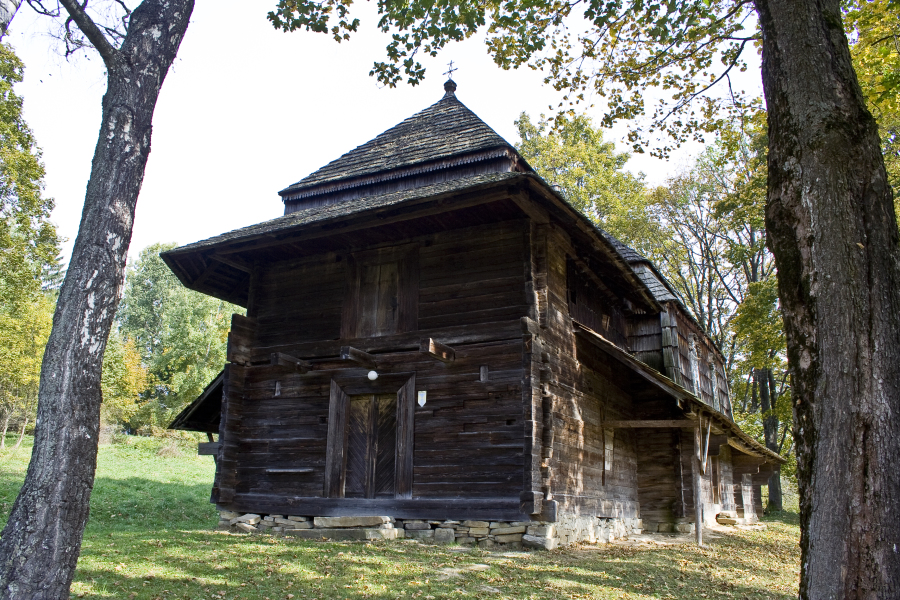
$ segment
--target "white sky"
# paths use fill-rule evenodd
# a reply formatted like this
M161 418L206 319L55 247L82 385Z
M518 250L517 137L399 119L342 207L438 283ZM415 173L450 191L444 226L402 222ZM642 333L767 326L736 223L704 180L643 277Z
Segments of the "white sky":
M375 31L375 3L358 3L353 10L363 15L359 33L340 45L324 34L277 32L265 18L275 0L200 0L172 71L168 74L155 112L152 150L138 204L130 255L155 242L188 243L281 215L284 208L276 192L440 99L447 61L454 60L457 97L513 145L518 140L513 122L523 110L535 117L557 103L560 95L541 81L541 74L530 70L504 71L493 64L479 38L448 47L437 59L422 61L429 70L424 85L381 89L368 73L374 60L383 60L386 36ZM26 65L25 81L16 88L24 98L24 115L35 133L47 170L46 193L57 201L52 218L67 241L63 250L67 260L78 228L91 159L99 128L101 98L106 88L101 59L97 55L68 62L59 56L57 43L47 37L47 24L23 5L7 38ZM634 155L627 168L646 173L649 184L661 184L699 150L695 144L667 163L644 155ZM624 151L623 127L606 135Z

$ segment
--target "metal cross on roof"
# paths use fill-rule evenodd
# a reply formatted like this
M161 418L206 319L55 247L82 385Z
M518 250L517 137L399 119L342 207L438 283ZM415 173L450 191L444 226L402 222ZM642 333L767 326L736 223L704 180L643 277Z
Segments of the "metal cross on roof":
M451 60L448 66L450 66L449 67L448 71L443 74L448 76L448 79L452 79L452 73L458 69L453 67L453 61Z

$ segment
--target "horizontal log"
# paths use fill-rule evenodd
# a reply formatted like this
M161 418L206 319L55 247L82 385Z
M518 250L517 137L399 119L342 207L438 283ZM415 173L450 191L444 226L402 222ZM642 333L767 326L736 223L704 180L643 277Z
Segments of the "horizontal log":
M685 419L676 419L674 420L612 420L602 422L602 426L606 428L621 428L625 429L630 428L693 428L696 422Z
M426 338L421 340L420 345L420 352L427 354L432 357L445 363L449 363L454 361L456 357L456 353L454 349L448 345L438 342L432 338Z
M220 442L202 442L198 444L198 455L203 456L213 456L217 455L220 447Z
M274 352L270 354L270 365L277 366L287 367L300 373L304 373L308 372L312 365L308 361L297 358L281 352Z
M316 471L315 469L311 468L269 468L265 470L267 474L293 474L312 473Z
M219 502L218 508L240 512L256 511L261 513L309 516L357 516L361 514L390 516L403 519L505 520L529 520L529 516L520 512L520 499L516 497L387 499L329 498L301 497L286 495L250 494L235 494L226 502Z
M376 364L375 357L367 352L358 349L351 346L342 346L340 352L340 356L342 360L354 362L368 368L375 368Z

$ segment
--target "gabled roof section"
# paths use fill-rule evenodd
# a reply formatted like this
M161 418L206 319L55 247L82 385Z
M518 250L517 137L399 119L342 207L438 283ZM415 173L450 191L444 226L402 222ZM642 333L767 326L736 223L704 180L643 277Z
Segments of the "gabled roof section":
M682 302L668 282L658 271L652 261L645 257L637 251L619 240L604 230L603 236L609 241L624 260L629 263L635 273L647 287L658 302L663 303L670 301Z
M311 195L359 185L361 180L367 184L373 182L373 176L382 175L389 180L391 172L408 171L413 165L420 165L427 171L427 163L435 163L435 168L448 167L448 159L456 158L460 162L512 155L524 164L512 146L455 97L456 84L449 80L445 85L446 93L441 100L384 132L368 142L350 151L279 193L285 201L295 200Z

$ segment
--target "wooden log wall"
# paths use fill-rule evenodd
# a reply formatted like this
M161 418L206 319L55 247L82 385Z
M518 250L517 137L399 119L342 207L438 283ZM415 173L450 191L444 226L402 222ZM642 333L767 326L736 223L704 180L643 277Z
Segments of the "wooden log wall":
M584 264L572 258L566 260L568 313L572 319L588 327L620 347L626 349L628 340L624 315L619 300L608 290L603 288L599 278L591 275Z
M544 431L543 442L552 444L551 458L543 460L542 474L550 483L549 490L560 511L573 512L585 515L638 517L637 490L637 461L633 432L628 430L604 430L602 421L628 418L632 409L628 390L621 388L622 378L608 358L588 346L576 348L567 284L572 281L571 258L579 255L568 236L558 228L549 227L547 238L547 326L540 331L546 362L542 367L546 374L544 410L550 413L543 415ZM620 331L619 342L625 344L624 328L619 320ZM605 460L609 450L613 453L611 462Z
M681 431L677 429L635 429L636 442L638 497L644 526L652 529L652 523L673 523L677 518L685 516L681 490L682 466L680 459Z
M541 361L540 343L535 354L532 334L522 329L522 318L533 308L535 292L528 293L525 274L531 272L531 226L525 219L486 226L471 227L402 240L417 247L417 331L341 340L343 306L348 285L348 254L334 253L264 265L253 292L255 317L245 335L233 332L236 363L228 365L227 421L223 419L222 446L218 480L218 504L224 508L280 507L287 514L301 498L322 498L325 491L329 409L334 381L346 395L390 392L414 375L416 391L427 392L426 405L414 407L414 452L411 499L500 498L520 501L523 491L540 484L529 481L538 470L533 443L540 416L532 403L522 404L539 387L540 369L534 370L534 382L524 376L531 360ZM340 347L349 346L373 355L379 379L372 385L366 376L368 369L340 358ZM442 362L418 347L422 337L453 347L455 359ZM276 352L312 365L305 373L284 364L254 364Z
M697 394L704 402L731 417L732 413L727 380L721 355L712 343L698 327L676 303L669 303L668 312L670 322L674 319L677 335L677 346L678 352L675 358L676 368L680 369L681 385ZM696 391L691 375L691 340L692 336L696 339L699 350L698 372L700 381L700 389ZM715 378L710 367L711 361L715 370ZM715 398L713 394L713 379L715 383Z
M664 374L668 375L665 366L663 356L661 319L659 314L635 314L627 317L627 345L633 355L639 360Z
M740 477L733 474L733 451L729 446L710 440L706 472L701 474L701 497L704 507L704 520L714 519L716 511L733 511L740 507ZM692 476L692 458L694 451L693 434L688 435L688 430L682 430L680 449L681 453L680 460L682 470L681 485L681 495L685 509L684 515L693 522L693 506L694 498ZM736 486L738 491L736 498L735 491Z
M675 303L669 302L660 314L661 341L663 365L663 373L678 385L690 389L685 382L682 370L681 353L679 346L680 342L676 317L676 313L679 309Z

